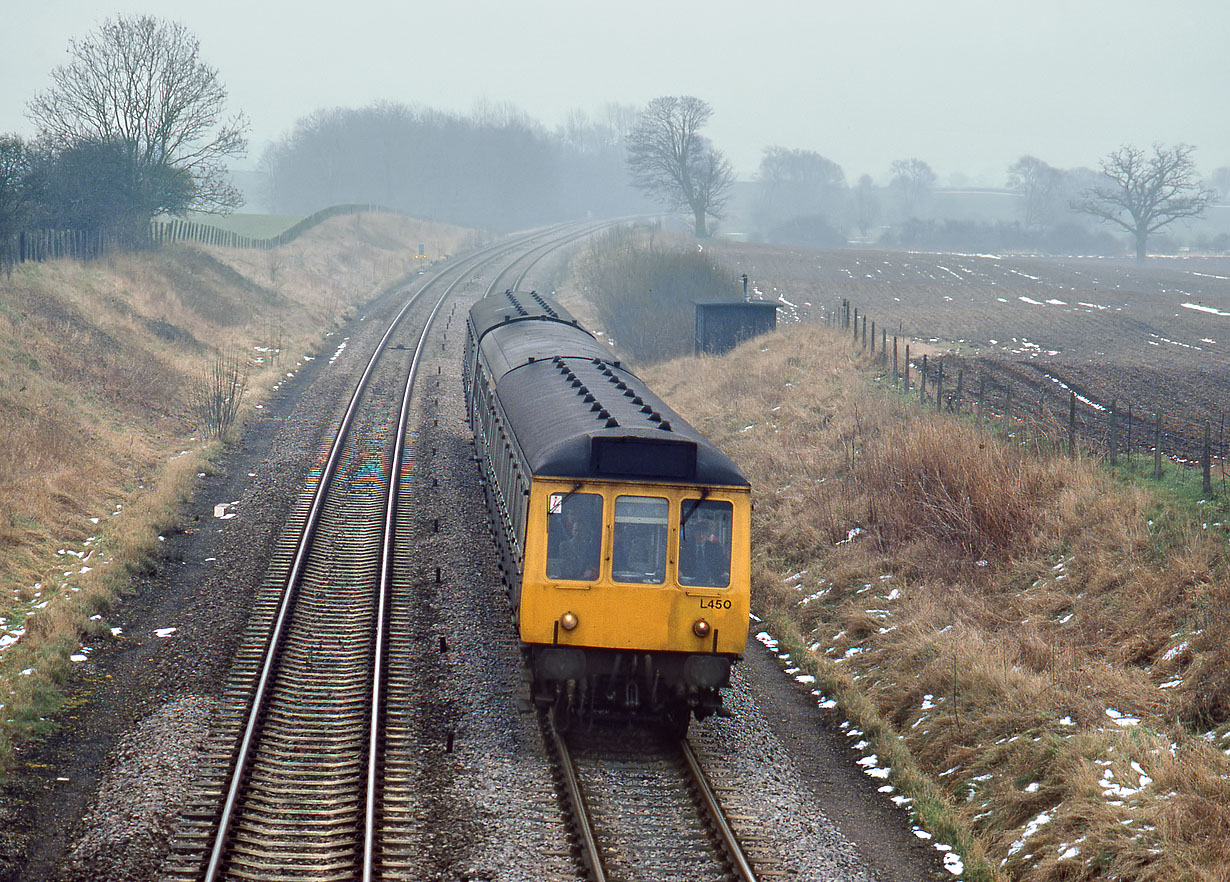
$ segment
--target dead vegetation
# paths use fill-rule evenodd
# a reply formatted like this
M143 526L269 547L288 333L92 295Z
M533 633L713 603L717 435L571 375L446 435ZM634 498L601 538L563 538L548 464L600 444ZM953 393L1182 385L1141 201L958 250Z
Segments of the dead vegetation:
M786 650L840 706L892 773L889 783L937 838L965 854L965 878L1040 880L1223 880L1230 862L1230 587L1225 530L1151 490L1117 481L1097 462L1046 451L920 408L890 392L845 341L815 326L797 326L751 342L724 359L682 359L644 372L653 386L742 465L754 486L754 609Z
M119 254L93 262L66 260L22 265L0 279L0 589L0 772L6 768L14 740L44 727L47 714L63 700L60 688L82 646L109 634L103 618L114 598L157 545L158 534L176 523L179 505L219 449L217 441L307 354L316 351L325 332L393 281L418 271L412 256L424 240L449 254L471 241L471 232L389 215L334 218L274 252L228 250L179 245L144 254Z

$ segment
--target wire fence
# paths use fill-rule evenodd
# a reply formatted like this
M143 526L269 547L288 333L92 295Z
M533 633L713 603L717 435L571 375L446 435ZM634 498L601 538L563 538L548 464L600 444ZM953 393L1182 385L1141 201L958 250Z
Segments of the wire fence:
M181 219L155 220L149 224L146 241L135 244L108 230L40 230L22 231L0 242L0 269L8 270L19 264L66 258L89 260L120 250L145 247L155 248L173 242L191 242L215 247L268 250L287 244L326 220L341 215L372 213L405 214L397 210L373 204L342 204L323 209L301 220L276 236L261 238L243 235L209 224Z
M852 345L867 352L878 361L885 377L905 396L917 395L920 404L948 414L972 416L978 425L993 424L1001 433L1022 443L1050 450L1065 450L1074 457L1078 451L1107 459L1115 467L1121 458L1142 454L1151 455L1153 478L1161 478L1164 460L1202 468L1204 494L1214 493L1213 474L1216 465L1223 495L1226 489L1225 414L1190 413L1176 407L1168 413L1159 408L1142 408L1129 401L1096 402L1069 388L1064 396L1041 384L1034 385L1003 375L992 360L979 359L967 376L964 358L912 353L909 339L889 332L844 298L839 305L823 312L826 326L850 334Z

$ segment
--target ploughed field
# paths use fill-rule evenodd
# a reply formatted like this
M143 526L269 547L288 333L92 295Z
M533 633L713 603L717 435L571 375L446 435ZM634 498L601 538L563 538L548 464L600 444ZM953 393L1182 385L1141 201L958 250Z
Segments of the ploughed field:
M1106 446L1110 404L1118 403L1120 449L1127 437L1124 421L1129 403L1132 408L1132 449L1140 452L1152 446L1152 424L1159 409L1163 415L1163 452L1188 459L1199 458L1206 420L1211 421L1214 457L1220 456L1219 431L1230 395L1230 258L1198 257L1152 258L1142 267L1128 260L919 253L870 250L820 251L737 244L711 247L710 252L749 279L749 290L780 303L779 321L820 321L845 298L880 331L887 331L890 359L894 333L912 340L913 381L917 382L919 341L932 360L942 353L946 393L953 392L959 370L964 370L964 402L969 407L977 392L980 371L985 375L987 408L1001 414L1010 387L1014 415L1031 421L1040 413L1056 425L1066 422L1071 391L1078 395L1077 422L1085 443Z

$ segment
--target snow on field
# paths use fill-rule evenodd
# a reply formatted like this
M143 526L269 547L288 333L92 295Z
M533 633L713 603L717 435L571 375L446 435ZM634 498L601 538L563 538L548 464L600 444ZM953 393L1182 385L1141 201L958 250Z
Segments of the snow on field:
M1150 345L1160 345L1160 343L1165 343L1183 348L1199 351L1203 351L1202 347L1184 343L1163 337L1155 333L1150 333L1149 336L1154 339L1144 341Z
M1076 399L1091 408L1098 411L1106 411L1105 407L1092 401L1076 392ZM1045 375L1054 383L1069 392L1073 391L1070 386L1057 378L1048 374Z
M1180 305L1184 308L1219 316L1230 317L1230 312L1224 312L1212 307L1208 307L1194 303L1183 303Z

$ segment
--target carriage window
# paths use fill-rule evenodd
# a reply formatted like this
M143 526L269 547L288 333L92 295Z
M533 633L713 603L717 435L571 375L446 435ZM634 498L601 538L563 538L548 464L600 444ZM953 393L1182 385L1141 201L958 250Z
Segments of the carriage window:
M679 583L687 586L726 587L730 584L732 504L728 501L686 499L682 502L679 565Z
M548 498L547 578L574 581L590 581L598 578L600 563L602 520L602 497L596 494L574 493L551 493Z
M618 582L642 584L663 584L665 577L669 505L666 499L654 497L622 496L616 498L615 512L612 578Z

